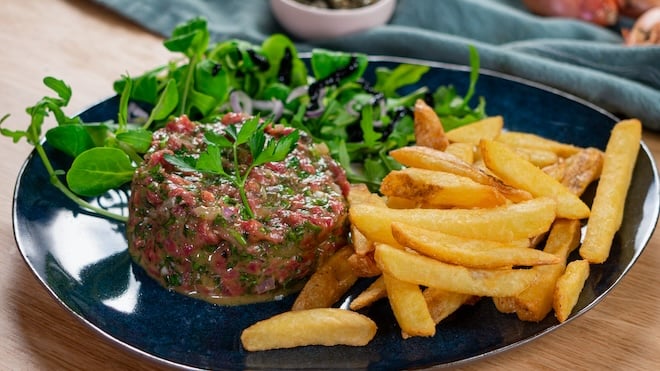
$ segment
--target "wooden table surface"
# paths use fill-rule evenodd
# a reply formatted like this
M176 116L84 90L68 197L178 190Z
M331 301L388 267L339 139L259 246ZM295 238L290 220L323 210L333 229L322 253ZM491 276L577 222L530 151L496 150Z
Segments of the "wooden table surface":
M82 0L16 0L3 2L0 6L0 117L8 112L12 116L5 126L15 129L25 128L27 117L23 110L49 92L42 84L42 78L49 74L63 79L72 86L74 93L68 113L74 113L112 94L111 85L115 78L126 72L136 74L168 60L171 56L162 46L160 38L98 6ZM0 148L0 189L0 245L0 369L12 370L109 369L158 369L162 367L117 347L83 324L57 303L33 275L19 253L13 235L11 216L13 187L20 167L32 148L23 141L15 145L5 138ZM660 234L656 233L640 259L617 287L591 311L556 331L532 342L501 354L467 365L464 369L628 369L660 369ZM660 158L660 134L645 131L644 140L651 149L656 160Z

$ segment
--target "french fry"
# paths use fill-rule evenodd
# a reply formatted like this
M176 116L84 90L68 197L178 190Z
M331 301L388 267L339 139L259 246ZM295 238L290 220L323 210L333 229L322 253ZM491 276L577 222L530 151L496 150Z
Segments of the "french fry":
M555 218L555 201L546 197L542 197L523 202L487 209L414 209L402 210L363 205L352 206L349 211L349 219L370 241L385 243L392 245L398 245L392 234L391 227L392 222L398 222L469 238L485 239L504 242L529 238L545 232L549 229Z
M503 125L503 120L502 116L493 116L453 129L447 132L446 135L450 142L469 143L475 145L479 143L481 139L488 139L493 140L499 136L502 131Z
M638 152L642 129L640 121L634 119L618 122L613 129L605 151L603 167L592 206L592 214L587 223L586 234L580 252L582 258L592 263L602 263L608 258L614 236L621 225L626 198Z
M469 178L446 172L411 168L392 171L383 179L380 189L381 193L387 196L406 198L433 207L458 207L467 208L478 207L487 208L505 204L507 200L495 187L481 184L474 181Z
M351 235L351 242L353 246L355 253L362 256L366 255L374 250L373 242L368 240L354 225L350 225Z
M564 271L568 255L580 244L581 226L579 220L558 219L553 225L548 237L544 250L544 252L555 255L561 262L554 265L538 266L531 268L539 274L538 279L529 287L514 297L503 299L511 301L508 303L513 305L513 312L515 312L520 320L536 322L543 320L552 309L556 282ZM495 303L500 305L504 306L503 303Z
M401 197L391 196L386 197L386 201L387 207L397 209L409 209L416 208L422 206L417 201Z
M402 281L386 273L382 274L391 308L398 323L401 328L404 338L411 336L433 336L435 333L435 323L430 314L425 300L420 287L416 284Z
M546 150L526 148L527 147L521 147L517 148L512 148L514 152L524 158L531 163L538 167L542 168L553 164L558 162L559 158L554 152Z
M428 105L422 100L418 99L415 103L413 111L414 119L414 128L415 138L417 145L424 146L440 150L444 150L447 146L449 142L445 134L444 129L440 120L433 108Z
M461 265L467 267L493 269L515 266L529 266L555 264L561 261L555 255L531 248L510 247L505 243L483 240L463 238L440 232L427 230L410 225L406 225L394 222L392 226L392 232L395 239L402 245L410 248L422 254L450 264Z
M387 291L385 285L384 279L381 275L354 299L350 302L349 308L356 311L368 306L381 299L387 297Z
M534 165L519 156L501 142L483 140L480 144L481 153L488 168L506 183L529 192L536 197L553 197L557 202L557 216L562 218L581 219L589 216L590 209L579 197L569 191L566 187Z
M437 324L459 309L462 305L470 303L479 298L472 295L448 291L432 287L428 287L422 292L432 319Z
M362 204L368 204L377 206L381 206L385 207L386 205L385 201L378 195L370 191L365 184L361 183L357 184L352 184L347 198L349 205Z
M582 148L569 144L563 143L536 135L535 134L512 131L504 131L495 139L499 142L505 143L509 145L513 148L528 148L552 151L560 157L568 157L578 152Z
M564 162L565 166L561 181L571 192L579 196L583 194L588 185L599 178L602 171L604 156L603 152L595 148L587 148L567 158Z
M325 263L314 272L297 297L292 307L292 311L317 308L329 307L341 298L357 280L357 276L353 271L351 266L347 260L353 253L353 249L349 246L345 246L332 255Z
M505 196L512 201L519 202L533 198L529 192L517 189L506 185L497 179L478 168L448 153L419 146L409 146L390 151L390 154L395 160L404 165L410 167L429 170L443 171L466 177L471 179L478 183L495 187Z
M529 269L478 269L448 264L439 261L425 256L410 253L385 244L377 244L375 254L376 261L383 272L388 274L400 280L414 284L437 288L449 291L479 296L514 296L532 284L537 277L537 273Z
M370 318L356 312L335 308L316 308L306 310L285 312L258 322L242 331L241 340L244 348L249 351L256 351L312 345L320 345L327 346L338 345L363 346L369 343L376 334L377 326Z
M450 143L447 147L444 152L455 156L456 157L469 164L473 163L475 158L474 149L475 151L475 146L470 143L464 143L457 142L453 143Z
M373 257L372 253L364 255L360 255L355 253L348 257L347 261L351 268L354 274L359 277L373 277L382 274L376 263Z
M564 273L557 281L554 296L553 306L556 318L563 323L570 315L579 298L579 296L589 275L590 268L588 260L576 260L568 264Z

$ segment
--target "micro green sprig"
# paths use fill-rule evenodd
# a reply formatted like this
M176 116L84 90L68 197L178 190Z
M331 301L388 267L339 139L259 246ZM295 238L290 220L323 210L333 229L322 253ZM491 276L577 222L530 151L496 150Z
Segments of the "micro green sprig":
M238 189L247 217L252 219L256 216L250 205L245 189L246 182L251 171L256 167L271 162L279 162L284 160L296 147L299 137L299 133L296 129L279 138L265 136L265 128L271 123L267 121L262 121L256 116L246 120L238 130L236 125L228 125L225 129L226 136L209 131L205 133L206 149L200 153L197 158L186 156L165 155L165 160L183 171L194 172L199 172L218 175L230 181ZM239 161L239 148L245 144L251 153L251 159L245 170L241 171L242 165ZM222 151L229 148L231 159L231 167L224 169Z

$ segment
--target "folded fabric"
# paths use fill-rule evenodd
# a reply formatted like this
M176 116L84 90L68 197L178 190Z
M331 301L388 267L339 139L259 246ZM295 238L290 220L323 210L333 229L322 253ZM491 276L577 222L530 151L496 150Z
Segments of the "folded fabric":
M527 12L519 0L399 0L394 15L388 24L346 37L319 41L311 43L293 38L300 50L309 50L314 47L381 55L401 56L457 64L468 64L468 45L474 45L479 50L482 68L504 73L541 83L574 95L593 103L621 117L636 117L641 119L647 129L660 130L660 46L626 47L617 28L606 28L575 20L538 17ZM273 33L284 32L272 15L267 1L224 0L220 1L200 0L95 0L159 35L168 36L176 25L196 16L205 16L215 41L236 38L258 43Z

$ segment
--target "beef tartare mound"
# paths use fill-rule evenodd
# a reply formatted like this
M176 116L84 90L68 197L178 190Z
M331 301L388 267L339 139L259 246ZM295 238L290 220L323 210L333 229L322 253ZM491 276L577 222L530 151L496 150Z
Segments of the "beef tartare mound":
M321 262L346 243L348 205L346 199L349 187L344 171L329 155L323 146L314 145L309 137L301 133L297 144L283 161L267 163L253 168L249 173L244 189L253 217L247 213L238 189L232 182L220 175L181 169L168 161L168 155L197 157L208 147L203 137L208 130L221 135L229 125L242 125L248 117L238 114L227 114L219 122L212 124L194 123L184 116L174 120L154 133L152 144L132 180L127 233L129 251L135 262L163 285L178 292L220 304L239 304L267 300L297 290ZM278 138L293 130L279 125L268 125L264 130L267 137ZM237 160L241 168L251 161L250 150L241 147ZM228 151L223 157L229 164L234 160Z

